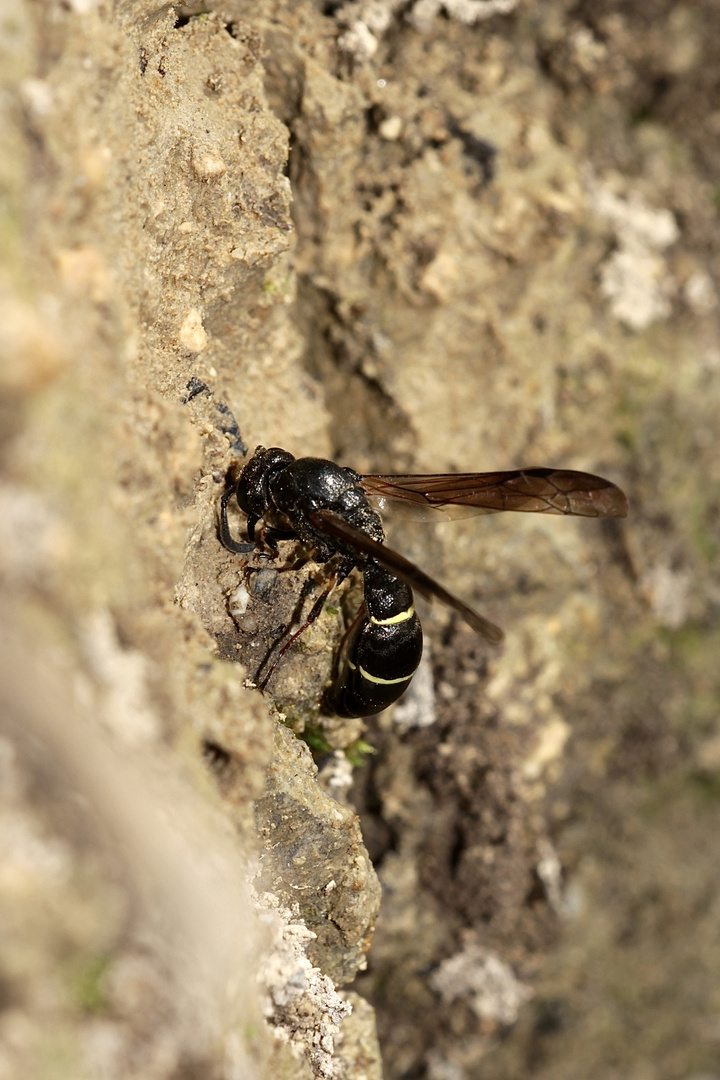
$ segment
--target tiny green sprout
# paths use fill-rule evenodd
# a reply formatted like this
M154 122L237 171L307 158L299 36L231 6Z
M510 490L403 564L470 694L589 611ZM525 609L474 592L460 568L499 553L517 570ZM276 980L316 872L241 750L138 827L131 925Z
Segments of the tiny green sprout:
M330 605L326 605L326 612L330 615L335 616L339 614L339 609Z
M354 768L358 768L364 765L367 755L378 753L376 748L360 737L352 744L345 749L345 754L347 759Z
M333 748L327 741L322 733L318 728L306 727L304 731L298 734L298 738L305 742L314 753L325 754L332 753Z

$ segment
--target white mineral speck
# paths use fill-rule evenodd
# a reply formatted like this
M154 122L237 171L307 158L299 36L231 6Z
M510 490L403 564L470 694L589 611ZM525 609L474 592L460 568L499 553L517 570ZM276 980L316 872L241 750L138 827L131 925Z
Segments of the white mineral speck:
M196 353L200 353L206 348L208 340L207 335L202 323L202 317L200 311L195 308L191 308L187 312L179 330L178 337L181 345L190 351Z

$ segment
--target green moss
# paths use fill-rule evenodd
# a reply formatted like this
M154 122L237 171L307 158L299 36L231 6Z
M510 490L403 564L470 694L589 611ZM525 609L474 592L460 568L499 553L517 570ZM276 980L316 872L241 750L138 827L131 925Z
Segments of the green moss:
M308 745L313 753L323 754L332 753L334 749L328 742L320 729L312 727L306 727L305 730L297 736Z
M69 978L71 992L75 1001L84 1013L96 1013L101 1011L106 1007L107 999L103 981L109 962L108 956L104 954L96 954L82 958L73 966Z
M358 768L364 765L367 755L377 754L377 749L360 737L359 739L345 749L345 755L353 768Z
M689 775L687 786L689 792L701 806L716 806L720 801L720 775L716 774L694 772Z
M720 540L713 522L709 520L711 507L716 493L711 489L698 494L690 510L690 537L697 554L708 563L715 561L720 554ZM720 493L716 496L720 500Z

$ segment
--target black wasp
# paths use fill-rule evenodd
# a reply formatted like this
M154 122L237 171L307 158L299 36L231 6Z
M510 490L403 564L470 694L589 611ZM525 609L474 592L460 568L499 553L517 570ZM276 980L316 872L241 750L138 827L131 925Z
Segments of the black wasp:
M414 608L412 588L428 599L436 597L457 611L471 627L494 645L503 639L503 631L458 599L407 559L386 546L380 512L395 503L423 518L438 510L452 516L454 511L488 513L511 510L592 517L624 517L627 512L627 498L615 484L588 473L540 468L488 473L408 475L363 475L322 458L297 458L283 449L258 447L232 486L227 488L221 499L219 537L230 552L246 554L254 550L256 527L262 519L263 541L274 550L277 538L296 538L308 545L317 564L337 560L334 576L292 641L318 617L332 589L357 566L363 574L364 605L345 637L335 679L326 696L326 705L340 716L369 716L389 706L406 690L422 655L422 628ZM248 543L237 542L230 534L226 507L233 494L247 518Z

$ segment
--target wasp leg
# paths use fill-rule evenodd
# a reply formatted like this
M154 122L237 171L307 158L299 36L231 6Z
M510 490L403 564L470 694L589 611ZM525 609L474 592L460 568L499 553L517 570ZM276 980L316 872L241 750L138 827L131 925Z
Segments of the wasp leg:
M277 573L282 573L290 571L297 571L305 567L307 563L313 560L317 548L311 548L302 556L288 566L278 567L276 570Z
M264 691L277 666L289 648L317 619L321 613L326 602L338 582L338 577L335 573L329 584L316 600L303 624L289 637L276 656L262 680L258 685L260 690Z
M333 591L349 574L353 568L355 562L345 558L338 566L329 583L314 603L307 617L299 629L290 636L278 653L266 674L258 685L261 691L264 691L279 662L292 644L315 622L321 613L326 602Z

